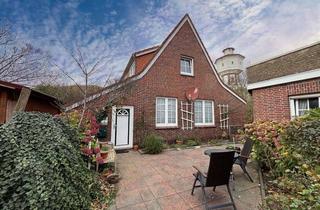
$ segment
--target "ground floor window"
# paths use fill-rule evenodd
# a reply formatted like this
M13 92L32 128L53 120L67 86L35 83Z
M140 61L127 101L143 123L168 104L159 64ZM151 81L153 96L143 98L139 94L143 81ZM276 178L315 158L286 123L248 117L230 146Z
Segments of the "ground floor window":
M173 98L157 97L156 100L156 126L162 127L171 126L177 126L177 99Z
M205 100L196 100L194 103L194 116L195 126L208 125L214 125L214 103L213 101Z
M302 96L298 96L290 98L290 105L291 117L293 118L295 117L304 115L308 110L320 107L320 94L316 95Z

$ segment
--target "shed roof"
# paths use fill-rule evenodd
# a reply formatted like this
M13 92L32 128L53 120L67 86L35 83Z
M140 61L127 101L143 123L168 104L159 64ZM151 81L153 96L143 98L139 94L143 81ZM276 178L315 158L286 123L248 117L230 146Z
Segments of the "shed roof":
M43 99L48 100L54 104L55 106L61 110L62 109L61 106L62 102L53 96L49 95L33 89L26 86L25 86L18 84L1 80L0 81L0 87L7 89L10 91L15 91L20 92L22 88L26 88L31 89L31 95L36 97L39 98Z

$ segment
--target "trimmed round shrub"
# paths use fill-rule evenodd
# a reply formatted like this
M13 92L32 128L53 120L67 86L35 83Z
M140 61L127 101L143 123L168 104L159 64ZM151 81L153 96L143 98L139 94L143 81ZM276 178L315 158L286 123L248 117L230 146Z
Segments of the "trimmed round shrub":
M53 118L51 115L40 113L22 113L15 114L13 118L7 123L0 127L0 209L90 209L91 201L100 195L100 187L97 181L95 174L88 169L82 158L80 153L78 136L75 130L66 125L62 120Z
M163 143L164 139L162 137L152 134L145 137L143 144L144 149L143 149L145 153L152 154L157 154L162 152L163 148Z

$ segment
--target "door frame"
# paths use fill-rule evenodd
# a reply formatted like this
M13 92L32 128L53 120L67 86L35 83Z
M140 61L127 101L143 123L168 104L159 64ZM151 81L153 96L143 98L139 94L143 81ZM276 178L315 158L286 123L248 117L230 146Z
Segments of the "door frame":
M134 111L134 107L132 106L113 106L112 109L112 116L111 133L111 141L113 144L115 149L129 149L133 147L133 133ZM129 144L127 145L123 145L117 146L115 145L116 131L115 133L116 125L116 109L128 109L130 110L129 123L130 123L129 130Z

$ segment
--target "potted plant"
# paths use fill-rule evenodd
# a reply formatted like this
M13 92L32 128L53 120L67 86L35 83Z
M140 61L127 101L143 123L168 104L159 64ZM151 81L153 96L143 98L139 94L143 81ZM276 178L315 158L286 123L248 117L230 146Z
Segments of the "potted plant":
M181 136L178 136L176 139L176 144L181 145L183 144L183 141Z
M101 149L100 151L100 147L97 143L93 149L93 152L96 154L100 153Z
M100 152L102 158L105 159L107 158L108 154L108 150L109 150L108 146L104 145L102 145Z

